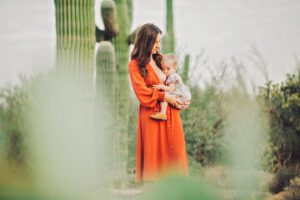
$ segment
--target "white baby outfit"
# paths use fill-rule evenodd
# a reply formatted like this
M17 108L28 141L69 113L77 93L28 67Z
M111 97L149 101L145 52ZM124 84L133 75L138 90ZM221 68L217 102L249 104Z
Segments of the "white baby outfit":
M167 85L172 82L176 83L175 84L175 91L169 93L174 95L179 96L182 101L186 101L191 100L191 94L189 89L183 82L181 78L177 73L174 73L167 77L166 84Z

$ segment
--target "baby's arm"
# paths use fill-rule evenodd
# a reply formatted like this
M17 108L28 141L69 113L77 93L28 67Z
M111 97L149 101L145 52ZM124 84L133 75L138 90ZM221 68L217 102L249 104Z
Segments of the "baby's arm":
M171 82L167 85L160 84L151 86L156 89L160 89L168 92L174 92L175 90L175 82Z

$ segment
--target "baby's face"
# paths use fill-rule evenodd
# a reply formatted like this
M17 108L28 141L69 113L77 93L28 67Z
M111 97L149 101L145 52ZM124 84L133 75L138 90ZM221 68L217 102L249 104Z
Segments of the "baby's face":
M167 65L162 65L163 70L164 74L166 74L168 76L172 74L176 71L174 67L171 65L170 64L170 63L165 64Z

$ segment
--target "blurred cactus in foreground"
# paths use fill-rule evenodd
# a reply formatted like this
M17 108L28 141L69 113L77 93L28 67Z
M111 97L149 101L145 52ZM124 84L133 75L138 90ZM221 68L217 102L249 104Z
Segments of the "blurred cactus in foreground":
M140 199L145 200L154 200L152 199L159 200L221 200L220 196L210 187L203 182L198 179L185 177L174 176L163 179L156 183L151 187L147 189Z
M225 121L225 142L227 145L227 159L231 167L229 174L233 181L233 188L237 189L236 198L241 200L246 199L254 195L258 192L262 192L267 188L262 188L258 183L261 177L259 173L255 173L255 170L262 170L262 156L261 151L266 143L266 137L267 129L261 121L263 121L263 117L257 103L246 95L236 90L232 94L226 101L227 115Z
M31 133L28 138L32 159L32 164L34 180L40 189L54 192L55 194L74 193L80 193L93 182L91 177L95 176L96 159L101 157L98 153L95 139L93 105L88 102L82 100L80 82L76 81L67 81L64 76L57 76L53 74L47 80L40 83L44 88L37 90L33 95L38 101L34 106L33 112L27 113L31 123Z

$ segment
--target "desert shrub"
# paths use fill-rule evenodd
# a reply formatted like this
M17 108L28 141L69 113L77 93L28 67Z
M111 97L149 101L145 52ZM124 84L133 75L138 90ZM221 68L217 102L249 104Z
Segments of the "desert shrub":
M0 90L0 129L1 145L2 159L7 161L11 164L19 165L24 163L26 159L26 149L24 145L24 140L27 133L26 121L24 116L28 109L28 104L29 98L27 94L28 80L22 78L21 84L13 86L6 86Z
M192 100L189 109L181 112L182 119L185 135L187 150L188 154L192 156L195 160L203 164L208 164L213 163L221 159L224 146L222 141L223 137L222 126L223 115L219 90L212 85L208 85L203 91L197 86L191 86Z
M300 73L292 75L287 75L286 80L280 84L275 84L268 82L265 86L260 88L260 91L258 97L264 103L265 109L269 116L269 143L267 147L265 152L268 156L267 163L271 170L275 171L279 169L283 166L287 166L295 162L299 162L300 158Z
M272 180L269 186L269 191L272 193L276 194L284 190L285 187L289 186L290 182L290 180L294 178L300 174L300 168L295 166L291 167L284 167L277 171L272 179Z
M20 76L19 84L13 85L8 85L0 89L0 159L3 165L5 163L11 167L22 167L26 168L30 162L30 158L29 158L27 141L30 130L29 124L28 113L30 113L36 101L33 94L36 89L41 86L41 82L45 79L45 74L40 73L30 76L31 77Z
M286 198L284 199L289 200L296 200L300 199L300 176L299 176L291 180L290 179L290 184L286 189L285 187L286 194Z

